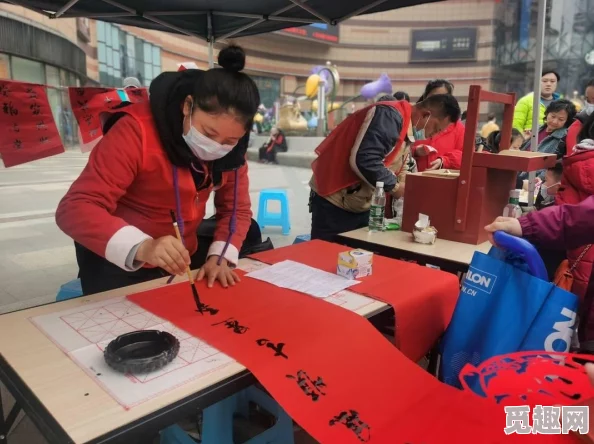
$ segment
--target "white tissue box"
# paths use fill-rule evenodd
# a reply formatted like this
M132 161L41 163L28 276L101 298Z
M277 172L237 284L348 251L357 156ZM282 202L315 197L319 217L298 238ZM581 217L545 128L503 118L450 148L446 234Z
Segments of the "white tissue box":
M359 249L343 252L338 255L337 274L348 279L355 279L371 275L372 273L373 254L374 253Z

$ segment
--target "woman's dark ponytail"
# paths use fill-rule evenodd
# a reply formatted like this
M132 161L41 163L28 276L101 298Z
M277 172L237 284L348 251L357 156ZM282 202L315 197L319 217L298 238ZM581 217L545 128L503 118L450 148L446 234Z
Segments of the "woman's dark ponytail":
M218 58L219 68L214 68L204 72L201 81L196 84L193 96L194 104L204 112L215 114L227 113L232 114L245 125L247 131L252 127L254 117L260 104L260 98L258 89L254 81L247 74L240 72L244 69L246 56L242 48L236 45L231 45L220 51Z
M221 50L218 56L218 64L223 68L230 71L236 72L240 72L244 69L245 65L245 53L242 48L236 45L230 45L225 48Z

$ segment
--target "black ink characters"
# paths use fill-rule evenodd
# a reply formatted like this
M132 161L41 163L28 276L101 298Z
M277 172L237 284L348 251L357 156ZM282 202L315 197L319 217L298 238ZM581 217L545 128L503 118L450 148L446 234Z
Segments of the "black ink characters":
M245 334L249 329L248 327L242 326L240 325L238 321L233 318L229 318L219 323L211 324L214 326L224 324L225 328L232 329L234 333L239 334Z
M33 115L39 115L41 112L40 105L36 103L34 103L29 106L31 107L29 107L32 112Z
M18 115L19 111L13 106L12 102L4 102L3 105L3 112L11 116L15 116Z
M219 311L219 309L214 308L209 306L209 305L202 303L199 305L203 312L207 312L211 315L213 316L216 315Z
M317 377L317 380L312 380L305 371L299 370L296 376L292 375L286 375L286 378L290 379L294 379L298 382L296 383L306 396L311 397L312 401L316 402L321 396L325 396L326 394L323 390L326 386L326 385L321 377Z
M339 414L329 421L329 425L333 426L337 424L341 424L356 434L358 439L362 442L368 442L371 437L370 430L370 426L368 425L359 418L359 413L353 410L344 411Z
M280 356L281 356L286 359L288 359L287 355L283 353L283 349L285 345L285 344L281 342L276 345L267 339L262 338L264 339L260 339L256 340L256 343L260 346L265 346L275 351L275 357Z

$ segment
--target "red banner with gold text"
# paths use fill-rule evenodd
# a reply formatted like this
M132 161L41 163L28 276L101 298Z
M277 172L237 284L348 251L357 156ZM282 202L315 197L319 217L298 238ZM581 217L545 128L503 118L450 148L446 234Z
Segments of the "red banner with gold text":
M62 153L64 149L60 136L53 117L45 86L36 84L27 83L4 80L0 80L0 135L0 153L5 167L11 167Z

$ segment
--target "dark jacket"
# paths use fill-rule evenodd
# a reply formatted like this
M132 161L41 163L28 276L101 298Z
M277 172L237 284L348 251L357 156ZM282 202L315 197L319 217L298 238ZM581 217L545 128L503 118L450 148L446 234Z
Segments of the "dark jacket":
M394 148L399 138L400 133L402 129L402 117L394 108L386 106L378 105L372 119L362 140L356 155L356 165L359 171L370 184L374 185L378 181L384 182L384 189L389 192L395 187L397 181L396 177L389 169L384 166L382 162L386 157Z
M560 250L570 250L594 243L594 196L590 196L577 205L559 205L546 208L540 211L531 212L519 218L522 229L523 237L538 247ZM586 340L594 340L594 316L592 302L594 298L594 277L591 272L580 310L580 338Z

